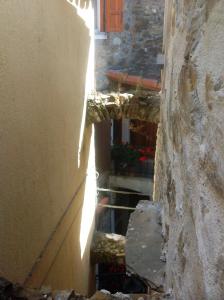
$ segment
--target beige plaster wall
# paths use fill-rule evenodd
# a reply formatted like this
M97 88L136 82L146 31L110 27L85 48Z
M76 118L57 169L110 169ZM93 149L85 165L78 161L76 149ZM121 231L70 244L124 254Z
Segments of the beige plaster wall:
M84 284L75 282L79 269L77 261L81 264L81 258L76 249L78 245L77 235L79 231L79 221L83 198L79 191L84 189L87 163L89 154L89 142L91 135L91 128L87 131L81 155L81 165L79 165L78 158L81 128L84 106L85 95L87 91L86 78L87 69L91 72L88 62L91 43L90 28L85 19L85 12L92 14L87 4L81 3L82 7L76 7L76 2L72 5L65 0L8 0L0 2L0 151L0 275L17 282L28 282L27 277L31 269L35 275L37 267L35 263L41 254L45 257L44 253L49 247L49 238L60 240L56 246L52 248L49 255L50 261L42 271L39 283L45 280L56 288L70 286L85 291L87 283L87 277ZM65 282L64 272L57 272L53 277L47 268L53 264L62 270L65 262L71 259L73 263L67 264L67 279ZM64 232L58 234L57 231L68 219L72 221L71 235ZM75 207L74 214L68 218L67 214L71 207ZM67 251L66 257L55 254L59 251L59 244L61 252ZM88 272L88 257L83 267ZM92 222L92 217L85 222Z

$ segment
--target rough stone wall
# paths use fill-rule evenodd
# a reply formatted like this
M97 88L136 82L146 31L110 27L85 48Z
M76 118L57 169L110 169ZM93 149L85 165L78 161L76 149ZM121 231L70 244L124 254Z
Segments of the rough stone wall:
M108 81L105 75L107 70L111 69L124 71L136 75L140 75L147 78L151 78L160 79L161 64L157 64L157 54L162 52L163 19L164 4L164 0L124 0L124 28L123 32L107 33L107 39L96 39L96 84L97 90L102 90L108 87Z
M163 231L167 246L166 289L173 289L174 298L180 300L198 299L219 300L224 299L224 201L224 143L224 76L224 53L223 49L224 41L223 29L224 25L224 0L179 0L173 1L167 0L165 12L165 34L164 38L165 52L165 64L161 111L161 122L158 135L158 150L157 154L154 199L163 203Z

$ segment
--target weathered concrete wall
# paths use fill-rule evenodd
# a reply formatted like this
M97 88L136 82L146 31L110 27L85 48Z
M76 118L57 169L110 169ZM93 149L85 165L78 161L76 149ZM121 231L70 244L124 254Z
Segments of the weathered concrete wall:
M161 112L161 122L158 139L158 149L156 163L155 200L163 202L163 228L168 250L167 255L167 269L166 288L173 288L174 299L208 299L221 300L224 296L224 230L224 205L223 201L224 193L224 143L224 76L224 53L223 49L224 41L223 29L224 25L224 1L178 0L174 1L166 0L165 34L164 40L165 48L165 65Z
M140 75L147 78L154 78L160 80L160 73L161 65L157 63L157 55L162 52L163 20L164 4L164 0L124 0L124 28L123 32L113 33L107 33L107 39L96 39L96 84L97 90L102 90L108 87L108 81L105 75L107 70L111 69L124 71L136 75Z
M28 275L32 270L33 285L40 285L46 282L56 288L64 288L73 287L83 293L87 293L89 266L88 257L83 252L84 247L81 243L91 230L94 208L89 211L92 215L85 218L86 229L79 238L81 217L88 200L90 208L94 202L94 192L92 191L83 203L86 185L86 171L89 154L89 145L91 130L87 130L83 148L80 154L79 143L82 137L82 120L85 100L85 92L91 88L86 85L86 74L93 75L88 59L91 45L90 24L85 23L87 18L90 22L93 13L89 6L83 7L85 1L81 1L80 8L64 0L36 0L0 1L0 97L1 101L0 118L0 137L1 141L0 154L1 159L0 166L0 275L16 282L29 282ZM81 277L80 270L87 273ZM39 274L39 264L43 265ZM91 188L94 189L94 181Z

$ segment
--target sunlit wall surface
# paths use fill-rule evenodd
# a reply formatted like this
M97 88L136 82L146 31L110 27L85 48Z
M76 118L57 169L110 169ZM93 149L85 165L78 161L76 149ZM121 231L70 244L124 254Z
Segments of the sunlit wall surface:
M55 288L73 288L83 293L87 293L88 285L89 261L87 236L93 220L95 187L93 175L86 177L89 158L94 156L90 143L92 132L91 128L86 129L84 125L87 94L94 87L93 72L94 57L93 30L93 9L89 1L41 0L37 1L23 0L0 1L0 97L1 101L0 120L1 142L0 153L1 157L0 168L0 245L0 275L13 281L37 287L47 284ZM84 213L83 202L85 207L92 206L91 214L85 224L82 218ZM85 190L91 180L93 198L86 200Z
M84 200L82 211L81 225L80 234L80 239L81 257L82 259L89 241L90 231L91 233L93 223L94 223L95 208L96 204L96 181L95 158L95 154L94 135L94 131L92 134L90 146L89 160L88 162L87 177L85 185Z

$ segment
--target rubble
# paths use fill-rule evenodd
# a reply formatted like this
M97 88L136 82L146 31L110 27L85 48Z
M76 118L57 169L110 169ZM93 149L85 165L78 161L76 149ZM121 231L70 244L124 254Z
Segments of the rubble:
M90 299L77 293L73 290L55 291L51 291L51 289L47 287L47 288L43 287L43 288L39 290L37 289L33 289L25 288L19 285L11 283L11 282L3 278L0 278L0 300L89 300L148 300L159 300L164 299L165 295L161 293L155 292L153 291L148 294L124 294L117 292L116 294L112 294L105 290L97 291Z
M11 283L11 282L3 278L0 278L0 300L86 300L87 298L77 293L73 290L59 291L53 291L49 288L44 287L40 289L35 289L25 288L20 285Z
M165 299L165 294L153 291L152 291L148 294L125 294L118 292L114 294L110 294L110 292L102 290L101 291L97 291L90 299L91 300L160 300Z
M125 246L126 240L124 236L116 234L110 233L95 232L93 240L93 243L91 247L91 259L92 263L124 263L125 253Z

